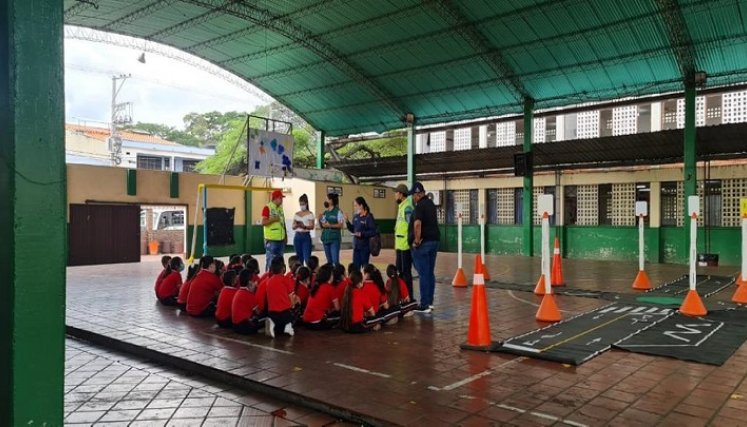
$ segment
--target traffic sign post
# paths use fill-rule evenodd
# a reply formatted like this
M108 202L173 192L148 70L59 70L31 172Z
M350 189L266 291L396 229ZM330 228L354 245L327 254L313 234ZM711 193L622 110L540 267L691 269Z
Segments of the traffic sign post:
M651 290L651 285L650 281L645 271L645 238L644 234L645 218L648 213L648 209L647 202L643 201L635 203L635 213L638 218L639 226L639 270L632 286L634 290Z
M463 270L462 237L462 229L463 217L462 210L463 206L461 202L456 204L457 210L457 233L458 267L452 282L453 287L466 287L467 285L466 277Z
M697 219L700 213L700 203L699 196L688 196L688 213L691 219L690 224L689 272L689 290L679 310L679 313L690 316L705 316L707 311L696 289L696 283L697 277L696 273L697 251Z
M542 216L541 256L542 254L541 265L542 274L537 286L544 285L544 295L536 316L537 321L550 322L556 322L561 320L561 315L552 293L551 278L550 245L550 238L549 217L554 213L553 208L553 195L541 195L538 200L538 211L543 213Z

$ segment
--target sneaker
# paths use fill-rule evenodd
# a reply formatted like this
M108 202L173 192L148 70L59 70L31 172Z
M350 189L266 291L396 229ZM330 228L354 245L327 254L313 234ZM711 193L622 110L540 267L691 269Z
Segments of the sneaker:
M265 322L265 334L273 338L275 338L275 330L274 332L275 325L273 321L268 317Z
M401 317L409 317L414 316L415 312L415 311L412 310L407 312Z
M382 327L381 324L376 324L372 329L373 331L377 331L381 330Z
M430 311L434 311L435 309L436 308L432 305L427 306L432 310Z
M430 306L426 306L420 305L414 311L419 313L428 314L432 312L432 308Z
M285 333L291 336L294 336L294 329L292 324L290 323L288 323L285 325L284 332Z

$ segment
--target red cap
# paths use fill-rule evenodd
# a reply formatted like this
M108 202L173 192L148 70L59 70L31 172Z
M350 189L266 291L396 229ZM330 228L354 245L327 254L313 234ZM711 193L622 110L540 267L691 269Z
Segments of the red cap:
M271 199L273 200L277 198L283 198L285 197L282 191L280 190L276 190L272 192Z

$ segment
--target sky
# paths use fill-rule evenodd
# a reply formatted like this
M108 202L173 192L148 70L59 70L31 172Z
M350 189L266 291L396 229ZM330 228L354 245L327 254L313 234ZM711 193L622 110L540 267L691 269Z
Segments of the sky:
M190 64L149 52L145 53L146 59L145 65L137 60L144 50L96 42L65 38L65 91L66 121L70 123L107 126L111 112L112 74L133 74L126 80L118 97L118 102L132 102L133 121L165 124L183 129L183 117L190 112L202 113L212 111L243 111L252 112L254 108L267 102L254 94Z

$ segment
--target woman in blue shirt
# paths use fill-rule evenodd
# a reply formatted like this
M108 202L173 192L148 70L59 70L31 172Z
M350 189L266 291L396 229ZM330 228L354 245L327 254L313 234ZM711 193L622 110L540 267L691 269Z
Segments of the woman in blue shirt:
M353 262L359 270L369 263L370 255L370 245L369 241L372 236L376 235L376 227L373 215L371 213L368 205L363 197L357 197L354 202L355 215L353 217L352 222L345 218L348 230L353 234Z

